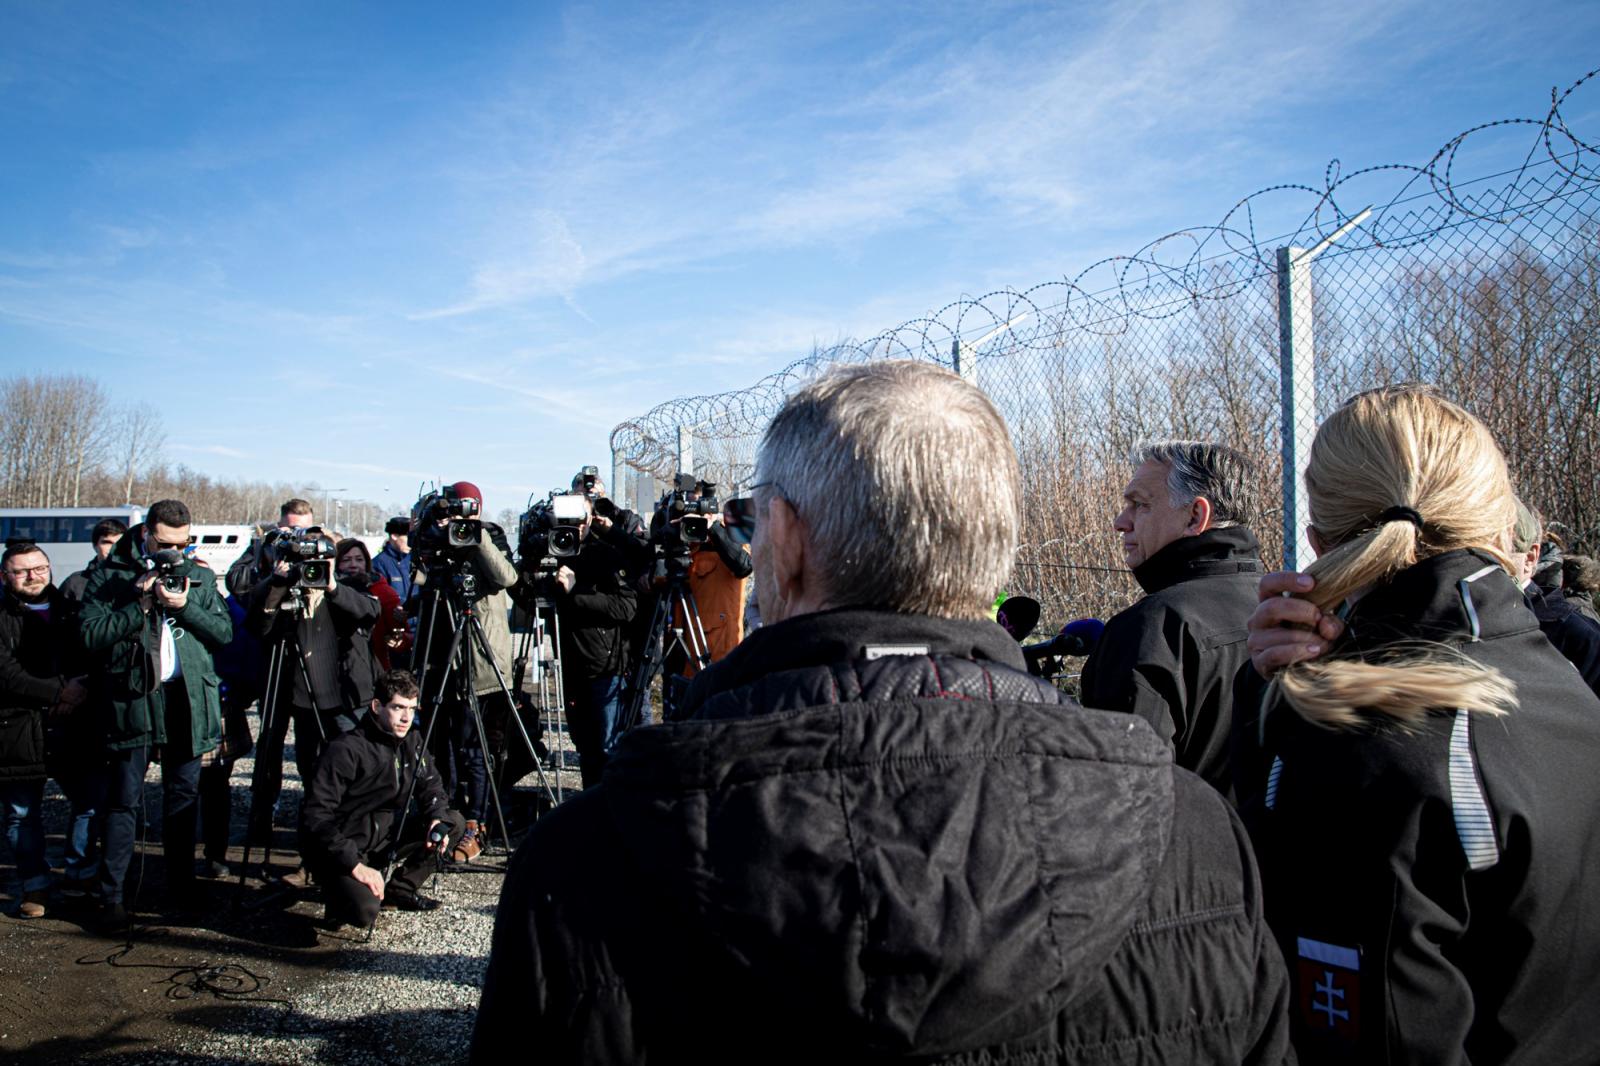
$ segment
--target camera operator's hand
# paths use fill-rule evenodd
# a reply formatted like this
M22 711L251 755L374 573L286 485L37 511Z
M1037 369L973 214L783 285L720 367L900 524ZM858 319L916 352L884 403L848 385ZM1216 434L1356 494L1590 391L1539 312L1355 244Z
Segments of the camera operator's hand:
M445 855L449 844L448 833L439 840L435 850L441 856ZM425 838L430 839L432 838L435 828L443 824L442 820L438 819L433 819L429 825Z
M294 584L298 577L296 564L285 560L280 560L274 567L270 579L273 584L280 587L287 587Z
M186 577L183 591L173 592L160 583L156 584L153 591L156 603L165 608L172 611L180 610L187 604L188 580Z
M607 533L612 529L614 524L611 519L597 512L592 514L591 520L593 528L602 533Z
M376 870L359 861L351 871L351 876L366 887L381 901L384 897L385 884L382 875Z
M570 593L576 585L576 575L572 569L564 565L555 572L554 579L564 592Z
M159 575L156 571L152 570L139 576L134 583L134 587L139 594L139 603L142 610L147 612L154 606L153 589L159 579Z

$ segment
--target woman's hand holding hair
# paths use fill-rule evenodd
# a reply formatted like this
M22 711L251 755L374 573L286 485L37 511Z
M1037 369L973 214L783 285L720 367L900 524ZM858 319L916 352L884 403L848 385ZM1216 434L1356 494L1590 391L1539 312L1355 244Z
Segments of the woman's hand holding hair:
M1344 630L1344 624L1309 601L1300 597L1314 588L1315 581L1306 574L1294 572L1273 572L1262 577L1258 592L1260 602L1248 621L1247 644L1255 670L1263 677L1270 677L1285 666L1319 657Z

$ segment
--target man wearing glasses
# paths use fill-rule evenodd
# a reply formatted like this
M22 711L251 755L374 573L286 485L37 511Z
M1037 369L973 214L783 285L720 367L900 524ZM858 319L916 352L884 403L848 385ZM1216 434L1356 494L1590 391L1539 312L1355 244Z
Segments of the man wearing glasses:
M76 645L74 605L51 583L51 566L45 553L32 541L21 540L8 543L0 562L5 591L0 604L0 811L20 883L19 918L44 917L51 878L45 852L45 838L41 812L47 769L47 732L51 723L72 713L83 702L88 692L71 654ZM81 873L86 857L73 855L69 839L68 876Z
M1264 923L1249 839L1224 800L1193 774L1174 767L1168 746L1143 719L1082 708L1027 670L1017 642L985 616L996 590L1008 587L1019 535L1021 492L1017 457L998 411L975 386L929 363L883 362L834 369L794 393L768 426L758 453L754 505L729 511L749 533L764 625L692 681L680 721L623 735L600 783L537 821L514 858L503 886L471 1059L498 1063L509 1045L580 1063L657 1061L1280 1062L1289 1057L1285 964Z
M108 704L106 747L108 753L105 856L100 878L105 920L112 925L125 921L124 884L132 858L136 820L148 764L159 755L162 767L163 840L168 904L183 909L197 904L194 869L201 755L219 746L222 708L212 656L232 640L232 619L219 594L215 576L189 554L191 517L188 507L176 499L152 503L144 523L130 530L88 582L82 613L82 640L96 667L94 674Z

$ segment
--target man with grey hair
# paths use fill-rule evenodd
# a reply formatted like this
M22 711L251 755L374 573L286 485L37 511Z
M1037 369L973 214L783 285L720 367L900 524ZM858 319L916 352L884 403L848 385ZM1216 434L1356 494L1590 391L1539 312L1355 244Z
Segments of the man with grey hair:
M1019 533L1017 457L996 409L972 384L927 363L885 362L835 369L792 395L768 427L759 451L754 496L729 504L727 520L752 542L764 626L693 680L680 721L627 732L598 784L538 821L513 860L502 892L471 1060L499 1064L510 1046L556 1062L1133 1061L1257 1063L1286 1058L1286 972L1263 921L1253 857L1240 823L1213 790L1172 764L1166 746L1141 721L1081 708L1027 672L1018 646L984 611L1009 576Z
M1146 596L1111 619L1081 674L1081 697L1086 706L1133 713L1147 720L1173 747L1175 763L1200 775L1227 797L1234 797L1229 754L1234 678L1248 659L1246 621L1255 608L1261 567L1258 541L1249 527L1255 516L1253 493L1255 465L1239 451L1216 443L1178 440L1146 443L1135 454L1136 469L1123 494L1124 506L1112 524L1121 537L1126 562Z

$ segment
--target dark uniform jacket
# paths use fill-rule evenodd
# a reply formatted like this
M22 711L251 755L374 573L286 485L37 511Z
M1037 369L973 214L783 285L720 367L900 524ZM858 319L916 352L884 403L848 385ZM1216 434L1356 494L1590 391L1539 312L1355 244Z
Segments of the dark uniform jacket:
M1081 709L1026 673L1017 645L993 623L947 621L853 609L810 614L763 628L694 680L687 699L694 719L624 735L599 784L539 820L515 856L502 893L471 1059L498 1064L509 1045L552 1062L858 1062L862 1061L1251 1063L1286 1058L1286 974L1263 920L1254 861L1242 827L1223 800L1191 774L1173 769L1167 749L1138 719Z
M1579 611L1578 606L1558 588L1550 589L1531 582L1523 589L1525 601L1536 617L1541 630L1558 651L1575 667L1591 690L1600 695L1600 626L1591 621Z
M1375 720L1366 730L1336 732L1305 721L1284 705L1269 704L1265 734L1270 767L1263 810L1255 828L1270 921L1283 946L1296 987L1295 1042L1303 1063L1600 1063L1600 817L1600 702L1542 635L1512 578L1486 553L1455 551L1426 560L1357 600L1335 654L1366 654L1402 638L1436 641L1514 681L1519 707L1502 717L1440 708L1414 730Z
M1232 797L1232 776L1228 757L1233 678L1248 660L1246 622L1256 607L1261 573L1258 542L1250 529L1234 526L1178 539L1151 556L1132 573L1148 595L1111 619L1081 675L1081 699L1086 706L1134 713L1151 723L1158 735L1172 743L1176 764L1197 773L1226 796Z
M73 652L77 644L74 604L53 585L46 588L47 614L31 610L8 589L0 594L0 780L37 780L46 777L46 716L55 705L68 678L78 673Z
M422 748L422 730L413 728L402 741L377 724L371 714L365 714L354 729L330 740L308 785L301 809L301 847L308 864L333 868L344 874L392 842L406 801L413 797L418 810L409 817L420 818L424 828L432 819L443 819L447 812L447 800L440 777Z
M91 697L101 709L107 746L113 751L165 744L181 761L217 748L221 732L220 682L213 668L213 655L232 640L232 622L210 568L188 559L176 573L189 579L187 603L173 618L175 640L190 710L187 722L175 722L169 732L159 658L159 611L153 609L148 616L141 609L134 583L145 571L143 552L144 525L128 530L99 569L92 571L84 595L81 631L83 643L95 668L91 673Z
M280 591L274 596L274 578L261 581L247 598L246 630L260 642L264 656L271 657L273 646L284 641L301 656L306 670L302 671L291 656L285 659L278 700L281 706L315 707L322 712L340 711L354 715L364 710L372 698L375 672L371 635L380 613L379 601L364 585L341 579L318 596L315 610L309 616L294 608L286 584L277 586ZM261 676L266 676L269 670L262 665Z

